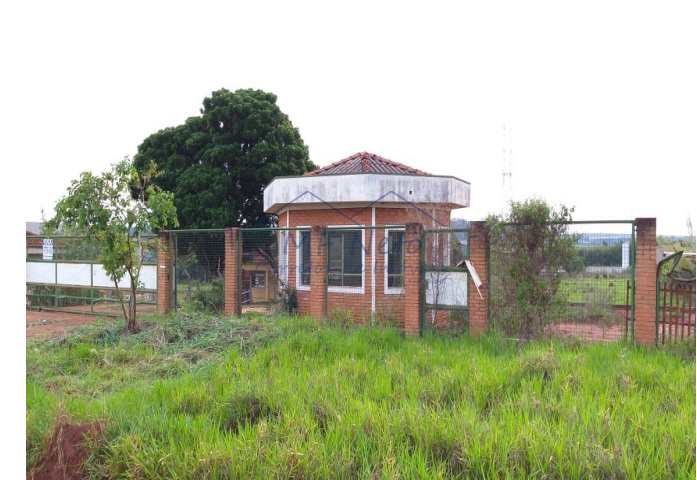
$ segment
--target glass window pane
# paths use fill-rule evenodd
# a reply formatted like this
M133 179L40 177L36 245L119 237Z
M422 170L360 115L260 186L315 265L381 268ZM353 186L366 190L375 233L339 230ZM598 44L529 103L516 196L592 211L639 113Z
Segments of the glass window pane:
M300 231L300 248L301 252L300 263L300 271L301 273L300 284L304 286L310 286L311 258L311 236L310 231Z
M362 231L344 231L343 234L344 239L343 254L344 274L361 274L362 270Z

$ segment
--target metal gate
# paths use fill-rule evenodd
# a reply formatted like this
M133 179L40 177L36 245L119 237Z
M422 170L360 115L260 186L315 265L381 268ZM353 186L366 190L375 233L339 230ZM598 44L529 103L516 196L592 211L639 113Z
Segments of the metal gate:
M550 229L554 228L561 247L550 252L543 245L528 252L520 239L531 226L507 224L494 236L490 234L489 273L489 325L512 336L526 336L532 330L538 335L572 337L594 341L632 340L634 336L636 228L632 220L613 221L579 221L562 224L548 224ZM516 270L523 262L516 261L522 255L535 258L532 285L533 293L526 291L529 269L522 273ZM532 322L535 328L528 328Z
M467 229L436 229L423 231L420 244L421 270L421 301L420 324L421 332L432 330L443 330L453 332L467 332L469 327L468 308L468 274L465 261L469 258L469 233Z
M658 344L671 343L695 337L695 273L678 269L684 252L677 252L660 261L657 270L656 326L656 340Z

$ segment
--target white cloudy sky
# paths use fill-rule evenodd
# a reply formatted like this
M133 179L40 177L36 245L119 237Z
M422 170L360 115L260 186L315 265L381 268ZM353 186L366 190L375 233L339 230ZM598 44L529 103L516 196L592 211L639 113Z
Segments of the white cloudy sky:
M132 155L146 135L198 113L202 98L215 89L259 88L277 93L280 105L300 131L316 164L323 165L364 149L433 173L455 175L472 182L472 207L457 214L475 220L498 208L501 197L502 123L512 127L513 185L516 197L535 195L576 206L577 219L609 219L657 216L660 233L686 233L686 218L695 216L693 187L697 163L696 12L687 2L553 1L545 2L470 2L457 8L445 3L423 2L418 9L401 2L282 3L254 2L112 2L45 2L4 6L0 21L3 50L3 151L6 164L19 165L24 174L18 207L25 220L40 220L42 208L48 213L71 179L86 169L101 170L126 155Z

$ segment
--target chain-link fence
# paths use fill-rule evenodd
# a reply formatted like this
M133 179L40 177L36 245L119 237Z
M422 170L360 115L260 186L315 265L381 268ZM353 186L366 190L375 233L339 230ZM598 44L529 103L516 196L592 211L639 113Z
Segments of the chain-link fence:
M609 341L633 338L635 239L632 221L615 222L580 222L550 225L544 230L538 226L520 225L506 225L490 235L490 253L489 257L490 293L489 318L491 326L510 335L526 337L539 335L570 336L588 340Z
M66 235L44 236L26 235L26 308L32 310L55 310L72 313L118 316L122 315L121 301L118 294L120 290L122 301L127 303L130 299L130 280L126 275L118 281L118 289L101 264L99 244L94 240L85 236ZM156 305L157 280L156 269L158 242L156 237L147 235L133 241L141 244L140 256L142 263L136 296L139 312L154 312Z
M173 250L173 259L174 275L173 290L175 306L180 308L203 311L214 313L222 313L224 304L225 234L221 228L211 230L182 230L169 232L170 238L170 244Z
M289 258L299 258L304 261L297 271L302 278L298 281L307 286L310 280L310 230L301 230L281 228L248 228L240 230L242 246L241 281L241 297L242 311L271 314L283 311L294 311L297 307L297 295L289 283L290 265Z

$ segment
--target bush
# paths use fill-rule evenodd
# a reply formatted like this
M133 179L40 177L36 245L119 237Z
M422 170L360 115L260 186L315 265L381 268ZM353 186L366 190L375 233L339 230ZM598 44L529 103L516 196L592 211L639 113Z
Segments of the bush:
M568 227L573 209L562 206L557 210L538 198L521 202L511 202L511 213L505 217L490 217L487 222L491 248L492 282L495 286L496 295L492 295L493 327L526 340L542 335L556 313L563 305L557 295L561 281L561 272L565 268L579 269L581 264L575 258L575 236L568 233Z
M293 314L297 313L298 305L297 291L293 288L287 287L283 289L281 297L281 305L282 311L292 315Z
M191 307L198 311L214 313L223 311L224 303L224 282L223 278L219 277L207 283L201 283L194 288L191 297Z

